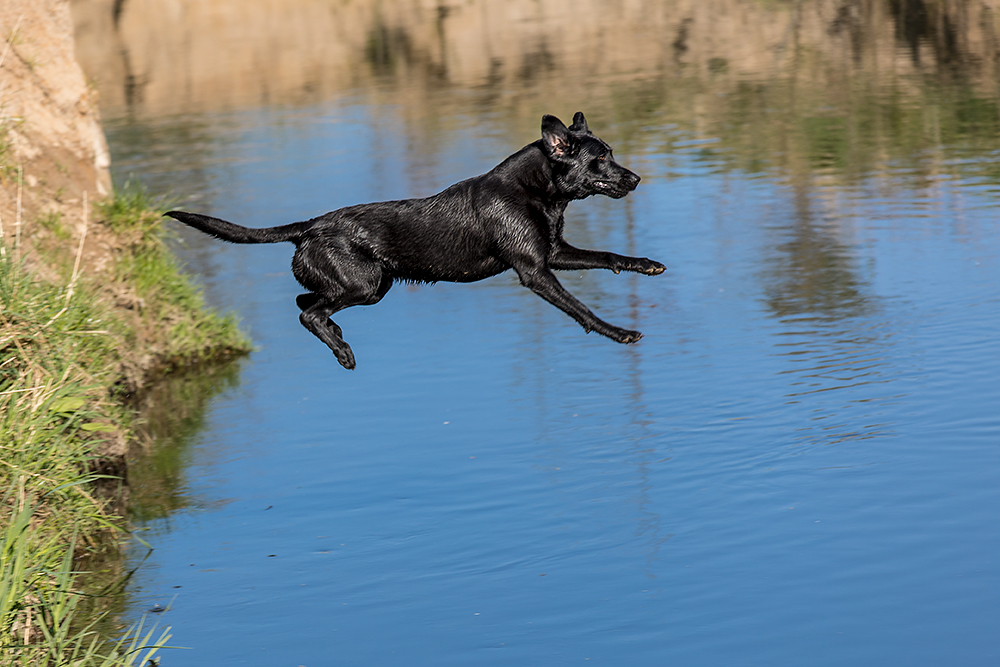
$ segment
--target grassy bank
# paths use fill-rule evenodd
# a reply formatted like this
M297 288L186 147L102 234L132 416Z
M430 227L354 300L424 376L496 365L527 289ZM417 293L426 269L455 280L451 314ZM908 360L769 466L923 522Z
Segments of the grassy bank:
M76 233L80 243L56 220L41 221L50 231L36 245L34 267L46 267L49 280L42 280L21 261L19 249L0 245L0 540L0 665L139 665L149 658L138 646L165 642L165 633L133 632L118 646L97 640L92 618L82 618L77 606L87 592L75 591L74 561L125 528L113 507L133 418L126 399L160 375L200 362L246 353L250 347L233 319L207 310L200 293L182 273L161 239L160 212L141 191L133 189L93 208L94 221ZM80 270L88 230L92 241L99 236L103 247L111 246L110 259L92 272Z

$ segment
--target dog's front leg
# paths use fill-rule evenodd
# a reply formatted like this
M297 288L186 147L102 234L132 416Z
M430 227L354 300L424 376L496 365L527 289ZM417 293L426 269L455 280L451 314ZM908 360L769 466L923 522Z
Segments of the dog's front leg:
M658 275L666 269L662 264L651 259L619 255L611 252L579 249L560 239L551 251L548 264L551 268L560 270L601 269L613 270L616 274L623 270L631 271L648 275Z
M546 267L515 268L522 284L550 303L574 318L587 332L594 331L620 343L628 344L638 341L642 336L641 332L619 328L600 319L561 285L554 274Z

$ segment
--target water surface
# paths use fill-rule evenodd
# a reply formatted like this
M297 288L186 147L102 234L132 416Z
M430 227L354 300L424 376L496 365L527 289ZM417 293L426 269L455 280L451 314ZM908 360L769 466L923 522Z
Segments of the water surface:
M419 19L408 42L389 26L358 47L367 72L349 85L325 78L312 99L264 100L236 85L213 97L188 86L195 113L135 98L105 112L116 172L186 198L186 207L251 226L278 225L358 202L426 195L489 168L536 136L542 111L570 118L578 108L644 182L625 200L589 199L568 208L566 237L577 245L653 257L669 267L661 277L566 272L562 282L605 320L646 334L639 344L624 347L591 334L519 285L511 273L471 285L395 286L380 304L336 315L359 361L349 373L298 323L289 246L229 246L176 226L180 252L217 306L238 312L258 346L229 388L211 399L201 428L173 454L167 482L134 481L170 501L138 503L155 551L137 575L131 613L171 603L162 620L175 628L171 665L551 665L595 663L618 665L994 665L999 657L1000 513L1000 225L999 110L975 24L904 21L897 3L868 3L869 23L832 11L827 18L729 3L801 27L797 44L817 40L810 57L767 58L771 29L747 30L729 44L714 43L697 12L687 24L617 15L608 31L662 30L665 57L657 67L622 56L601 81L578 68L587 50L552 40L547 57L510 47L535 73L514 67L507 51L490 88L475 74L479 45L441 50L449 67L431 83L413 74L421 61ZM457 10L440 17L446 48L466 15ZM559 18L528 20L532 34L561 35ZM952 51L938 49L941 24L961 32Z

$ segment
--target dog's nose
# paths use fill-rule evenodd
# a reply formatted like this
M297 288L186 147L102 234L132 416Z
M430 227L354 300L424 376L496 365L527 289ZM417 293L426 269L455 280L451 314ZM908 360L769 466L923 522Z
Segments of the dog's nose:
M629 190L634 190L637 186L641 179L638 175L633 172L629 171L626 176L626 180Z

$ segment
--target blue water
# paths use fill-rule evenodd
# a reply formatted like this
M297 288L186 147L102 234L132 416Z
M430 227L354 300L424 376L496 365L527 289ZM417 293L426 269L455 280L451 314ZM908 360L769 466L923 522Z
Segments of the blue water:
M625 347L591 334L522 287L511 273L473 285L395 286L380 304L335 315L358 359L351 373L298 324L290 246L230 246L177 227L181 252L217 307L237 312L259 349L242 365L239 386L213 399L181 482L189 506L147 526L155 551L137 575L131 613L170 603L158 620L174 628L164 665L728 665L997 665L1000 657L1000 185L949 169L917 179L901 164L852 179L791 177L779 170L740 171L711 140L655 123L634 132L616 156L645 179L628 199L576 201L568 210L567 238L578 245L652 257L669 268L658 277L593 272L561 274L564 284L603 319L645 333L641 343ZM194 198L187 207L255 227L288 222L359 202L425 195L489 168L535 136L535 120L516 138L494 130L490 118L449 112L415 151L412 128L386 121L395 111L348 97L315 106L146 121L140 143L127 122L109 126L117 171ZM614 145L623 128L592 117L591 128ZM205 137L177 143L176 127L195 126ZM985 165L995 154L954 158ZM568 119L576 108L550 110Z

